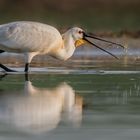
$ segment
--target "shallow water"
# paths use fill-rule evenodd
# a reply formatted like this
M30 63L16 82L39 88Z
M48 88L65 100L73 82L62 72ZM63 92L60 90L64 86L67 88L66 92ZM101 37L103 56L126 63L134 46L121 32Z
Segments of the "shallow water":
M9 75L1 79L0 84L0 138L9 139L43 139L41 140L50 139L81 139L97 139L102 140L123 139L121 140L130 139L140 139L140 109L139 111L140 105L140 74L73 74L31 74L28 81L24 80L24 75L19 74L17 75Z
M28 78L24 76L22 56L16 55L11 55L3 54L0 60L19 72L13 73L8 73L8 75L3 71L0 72L0 139L9 140L29 139L30 140L56 140L74 139L85 140L119 140L135 140L140 139L140 82L140 76L139 53L138 55L139 48L138 42L132 41L128 43L128 50L127 54L122 52L121 53L116 49L111 49L120 59L116 60L96 50L79 49L71 59L66 62L61 62L44 56L35 58L32 62Z

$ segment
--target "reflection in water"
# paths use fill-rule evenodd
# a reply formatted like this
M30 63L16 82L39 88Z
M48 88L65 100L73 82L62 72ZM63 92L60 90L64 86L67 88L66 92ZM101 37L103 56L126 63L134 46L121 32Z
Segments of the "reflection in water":
M59 74L53 75L55 74L39 74L31 75L35 81L37 85L45 85L44 80L50 84L48 86L56 85L57 83L61 83L56 87L52 89L46 88L36 88L28 81L25 82L25 89L23 90L23 76L19 75L10 75L2 79L0 83L0 133L4 138L6 140L24 139L35 140L47 140L45 139L54 140L69 140L73 139L80 140L90 139L103 140L117 140L119 137L119 140L140 139L140 124L139 126L140 118L140 74L125 73L121 74L113 71L109 71L114 74L76 74L72 75L66 74L59 75ZM78 93L84 99L83 114L82 111L82 101L81 97L77 97L73 89L67 84L61 81L68 81L74 88ZM73 124L80 126L81 120L82 118L82 125L74 130ZM14 92L15 89L21 89L22 91ZM42 133L47 131L52 133Z
M15 127L16 128L21 131L31 133L37 133L49 131L55 129L61 120L65 122L69 122L70 124L79 125L80 125L82 117L82 99L80 96L76 96L74 91L71 86L66 83L61 83L60 85L53 89L44 88L38 88L34 87L30 81L26 81L25 84L24 90L19 93L13 93L15 94L9 93L4 93L0 100L0 122L4 122Z

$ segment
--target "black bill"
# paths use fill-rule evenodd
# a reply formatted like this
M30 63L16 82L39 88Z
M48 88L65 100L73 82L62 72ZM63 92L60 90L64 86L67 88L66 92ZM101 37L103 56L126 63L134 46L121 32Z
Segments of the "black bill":
M122 47L123 49L126 48L122 45L121 44L110 41L106 40L103 39L95 36L91 36L84 33L84 37L92 38L98 40L108 43L116 45Z
M104 49L93 43L86 38L91 38L102 41L108 43L116 45L122 47L124 50L124 46L120 44L106 40L93 36L88 35L84 33L83 34L83 39L89 43L90 44L103 51L109 54L114 57L114 58L119 59L118 57Z

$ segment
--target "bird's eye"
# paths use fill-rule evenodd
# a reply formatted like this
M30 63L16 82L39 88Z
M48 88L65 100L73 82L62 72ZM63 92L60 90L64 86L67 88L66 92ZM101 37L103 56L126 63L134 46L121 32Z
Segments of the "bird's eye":
M81 34L84 32L80 30L78 33Z

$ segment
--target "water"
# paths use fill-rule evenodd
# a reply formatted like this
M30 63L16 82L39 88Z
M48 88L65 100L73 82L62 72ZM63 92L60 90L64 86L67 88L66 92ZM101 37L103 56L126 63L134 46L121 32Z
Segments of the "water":
M60 62L47 57L39 57L33 60L28 78L24 76L23 70L22 57L16 61L15 60L21 57L14 55L8 57L13 59L8 59L6 54L1 56L1 61L7 62L10 65L13 60L17 67L12 68L20 72L14 73L10 73L7 75L1 69L0 76L0 139L9 140L23 140L27 139L32 140L56 140L69 140L73 139L86 140L84 139L91 140L139 140L140 138L140 82L140 69L138 52L139 48L135 46L135 42L131 41L128 45L129 46L127 54L118 52L117 49L112 51L120 57L120 60L111 59L111 57L102 54L98 51L87 51L79 50L68 62ZM134 46L133 50L130 44ZM92 55L94 52L94 58Z
M140 103L140 74L78 74L31 74L28 81L24 80L24 75L9 75L1 79L0 90L0 137L6 139L43 139L81 139L123 139L140 139L140 124L139 126L140 118L140 109L139 111Z

